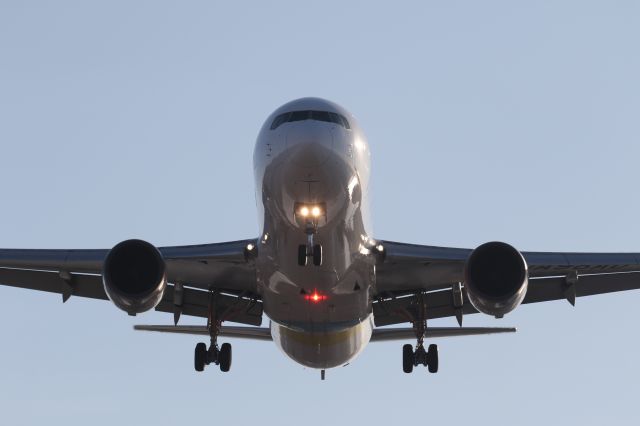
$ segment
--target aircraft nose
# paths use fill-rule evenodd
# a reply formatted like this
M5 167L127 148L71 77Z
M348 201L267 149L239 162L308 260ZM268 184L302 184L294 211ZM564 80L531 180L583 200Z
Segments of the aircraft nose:
M293 126L289 131L286 138L286 143L287 149L290 153L290 158L296 165L307 168L321 167L329 158L333 149L333 136L331 131L324 126L313 123L307 122L306 123Z

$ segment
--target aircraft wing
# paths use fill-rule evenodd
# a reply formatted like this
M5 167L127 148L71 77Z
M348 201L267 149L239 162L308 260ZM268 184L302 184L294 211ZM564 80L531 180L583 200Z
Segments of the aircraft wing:
M407 322L418 303L413 295L421 290L425 292L424 302L427 319L454 316L461 318L462 314L476 313L462 287L463 305L455 307L453 303L452 286L463 281L464 263L473 250L468 249L426 246L385 241L378 241L384 248L384 260L376 269L377 301L374 305L375 326L380 326ZM565 299L574 305L576 297L636 289L640 289L640 253L585 253L563 252L521 252L528 265L529 285L523 304Z
M178 282L193 287L208 290L225 290L238 293L246 291L255 293L256 287L255 271L252 265L246 261L245 250L248 244L256 244L255 239L211 244L162 247L158 248L167 263L168 281L174 283ZM8 268L29 270L62 271L70 273L101 274L104 260L110 249L87 250L0 249L0 268Z
M255 267L246 259L245 250L248 244L255 244L255 240L242 240L230 242L200 245L163 247L158 248L166 261L168 285L161 302L155 310L175 313L176 317L182 314L207 318L211 290L216 292L216 308L227 312L234 311L230 321L259 326L262 318L262 305L256 295ZM71 296L75 296L106 300L107 296L104 290L101 276L103 262L110 250L60 250L0 249L0 284L62 294L64 302ZM178 307L174 293L176 282L184 286Z

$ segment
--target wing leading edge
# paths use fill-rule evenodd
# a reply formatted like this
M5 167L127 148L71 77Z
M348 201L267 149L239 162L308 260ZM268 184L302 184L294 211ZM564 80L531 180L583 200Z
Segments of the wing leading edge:
M246 259L245 250L248 244L255 244L255 238L222 243L195 245L162 247L158 248L167 265L168 282L179 283L206 290L221 289L233 292L256 292L255 268ZM6 249L0 249L0 267L7 268L29 270L60 271L72 273L101 274L103 263L110 249L69 250Z
M380 241L384 248L385 253L384 262L377 268L376 279L378 293L397 292L420 289L431 290L447 287L463 280L464 263L473 250L461 248L454 248L408 244L389 241ZM640 253L588 253L566 252L522 252L529 268L529 278L564 276L576 272L581 275L640 271Z

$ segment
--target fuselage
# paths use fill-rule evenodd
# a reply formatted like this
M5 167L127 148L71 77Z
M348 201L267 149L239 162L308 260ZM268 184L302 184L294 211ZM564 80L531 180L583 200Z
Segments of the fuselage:
M260 229L256 266L258 287L263 299L265 313L271 320L271 331L275 342L289 357L305 366L324 369L344 365L359 354L371 337L372 290L375 283L375 261L371 253L373 243L368 212L368 190L370 171L370 156L368 144L354 117L341 107L331 102L316 98L304 98L284 104L269 116L259 133L254 153L254 168ZM299 251L306 248L309 260L302 263ZM321 262L314 256L320 246Z

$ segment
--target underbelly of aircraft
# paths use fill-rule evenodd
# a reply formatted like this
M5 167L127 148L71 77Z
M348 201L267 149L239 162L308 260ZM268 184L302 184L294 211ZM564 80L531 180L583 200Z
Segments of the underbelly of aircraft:
M372 319L371 316L356 325L337 331L321 331L315 332L299 331L280 325L275 322L271 322L271 332L274 342L285 354L298 363L311 368L326 369L345 365L358 356L370 340L372 332Z

